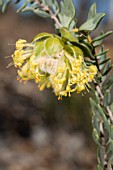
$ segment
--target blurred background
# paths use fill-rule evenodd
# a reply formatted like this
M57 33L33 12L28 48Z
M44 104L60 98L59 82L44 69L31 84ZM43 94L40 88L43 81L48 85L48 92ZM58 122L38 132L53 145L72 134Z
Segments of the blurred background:
M13 66L6 69L8 63L12 62L11 58L4 58L10 55L14 52L14 44L19 38L28 40L26 41L31 41L35 35L41 32L45 32L54 33L54 29L52 21L48 19L41 18L31 13L17 14L16 11L20 4L15 6L12 3L4 14L0 13L0 170L79 170L94 170L96 162L96 147L92 139L91 132L92 134L91 119L91 110L89 104L89 96L92 95L87 93L83 96L80 94L73 94L71 98L65 98L61 101L58 101L51 89L47 89L42 92L39 91L36 84L31 81L26 84L20 83L16 80L17 71ZM93 2L97 2L97 12L105 12L107 15L102 21L99 28L94 32L93 36L98 35L100 30L106 31L113 30L113 0L73 0L76 7L78 20L78 26L86 20L88 9ZM113 42L113 35L105 40L106 48L110 48L109 56L113 55L113 50L112 46Z

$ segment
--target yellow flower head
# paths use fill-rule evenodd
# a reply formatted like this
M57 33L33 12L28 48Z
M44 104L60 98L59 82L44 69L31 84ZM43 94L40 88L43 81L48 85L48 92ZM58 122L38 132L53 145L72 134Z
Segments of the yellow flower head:
M70 44L66 44L61 37L56 36L51 34L44 33L37 35L31 43L27 43L26 40L18 40L16 44L16 49L13 56L13 61L15 66L19 68L18 73L20 81L21 80L25 80L25 81L33 79L38 85L39 89L42 90L46 87L48 88L52 87L54 91L54 93L59 97L57 98L61 100L62 96L71 96L71 93L75 91L79 93L84 90L85 90L88 85L88 83L93 81L94 78L97 73L97 67L93 65L87 66L85 63L83 54L82 50L78 47Z

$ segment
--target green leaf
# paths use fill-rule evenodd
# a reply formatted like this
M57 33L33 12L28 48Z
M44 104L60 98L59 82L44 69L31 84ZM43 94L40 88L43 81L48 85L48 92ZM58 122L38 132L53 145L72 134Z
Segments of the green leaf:
M6 9L10 3L11 1L12 0L7 0L4 4L3 2L2 10L3 14L6 10Z
M93 116L93 127L97 130L99 137L100 135L100 130L99 123L99 119L95 116L97 115Z
M83 41L83 43L89 47L92 52L94 48L93 47L90 42L86 39L81 40Z
M38 9L34 9L33 12L41 17L48 18L50 17L50 14L45 11L42 10L37 8Z
M106 55L109 50L108 49L104 50L103 46L102 46L99 53L96 55L97 59L100 59L100 62L104 61L106 59Z
M96 4L94 3L90 8L89 10L88 17L87 21L83 24L80 26L79 30L82 31L91 31L97 28L98 25L102 19L105 15L104 13L96 13Z
M81 43L77 42L72 42L73 45L78 46L83 52L85 57L86 56L87 56L91 58L91 59L95 59L95 55L94 57L93 55L90 48L85 44L80 42Z
M83 56L83 52L82 51L79 47L75 46L69 46L73 52L73 54L75 58L79 56Z
M67 0L63 0L62 2L61 0L60 7L60 13L58 15L60 21L63 27L69 28L71 21L74 19L75 15L75 8L73 3L72 0L68 0L67 2Z
M104 60L104 56L103 58L103 62L101 59L101 62L99 64L99 68L100 70L104 68L106 63L112 59L108 58L106 60L106 56Z
M93 137L94 140L96 144L100 145L99 140L100 139L98 133L96 129L94 128L92 133Z
M93 39L92 43L93 42L97 41L102 40L108 36L113 33L113 31L108 31L110 32L106 32L106 33L99 36L94 39Z
M66 28L65 29L64 27L60 29L61 35L62 38L67 41L74 42L78 42L78 38L73 36L71 32Z
M107 149L107 154L109 154L109 155L113 153L113 141L110 137L109 140L109 145Z
M77 19L75 17L71 22L69 26L69 30L71 30L75 28L76 27Z
M99 63L99 65L103 65L108 61L112 59L110 58L108 58L104 60Z
M34 53L37 59L37 56L41 56L41 54L44 49L44 47L45 41L40 41L35 43Z
M102 44L103 40L100 40L96 41L92 43L95 48Z
M35 7L31 6L27 6L25 5L22 9L21 11L25 12L26 11L31 11L35 13L35 14L45 18L48 17L50 17L50 14L43 10L37 7L37 8L34 6Z
M57 1L55 0L53 0L53 1L52 5L51 5L55 15L57 15L59 12L59 6Z
M102 19L105 15L104 13L98 13L100 14L96 14L94 18L90 19L88 19L85 23L81 25L79 29L81 30L79 31L90 31L95 30Z
M92 112L93 110L94 115L96 115L96 117L100 119L100 117L103 119L105 128L110 134L110 125L108 121L105 113L101 107L97 102L96 104L96 101L92 99L90 99L90 103L92 107Z
M96 3L93 3L90 8L89 11L88 15L88 19L94 18L96 14Z
M104 84L103 86L104 90L104 91L108 89L110 89L113 84L113 76L111 76Z
M110 105L111 101L111 97L109 89L108 91L107 89L104 93L104 106L106 106Z
M44 39L51 37L53 37L53 35L48 33L41 33L37 35L36 35L33 40L32 42L34 43L34 42Z
M57 53L58 53L62 50L64 46L63 47L63 43L60 39L56 38L48 38L46 41L45 46L46 52L47 50L48 55L52 56Z
M25 1L23 5L17 10L17 12L21 12L23 9L23 12L28 3L28 1Z
M103 151L102 147L99 147L98 152L98 158L100 163L103 168L104 168L104 158Z
M100 99L98 95L98 93L99 92L95 91L95 98L97 103L100 103Z
M94 101L94 100L90 98L90 103L92 108L93 114L93 115L97 117L97 119L100 119L101 115L99 114L96 101Z
M106 76L110 71L112 67L110 59L106 64L102 73L102 76Z

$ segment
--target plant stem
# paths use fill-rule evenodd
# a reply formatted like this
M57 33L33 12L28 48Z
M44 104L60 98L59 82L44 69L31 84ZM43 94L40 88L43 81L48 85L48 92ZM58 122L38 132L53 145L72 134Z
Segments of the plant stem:
M35 1L42 9L50 14L50 18L54 20L54 21L57 25L60 29L62 26L62 25L59 20L58 18L53 12L50 8L42 3L39 2L39 0L35 0Z

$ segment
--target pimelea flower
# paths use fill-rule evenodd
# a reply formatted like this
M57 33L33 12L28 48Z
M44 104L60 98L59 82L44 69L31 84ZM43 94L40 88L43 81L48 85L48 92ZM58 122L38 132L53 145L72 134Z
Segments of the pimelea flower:
M58 97L58 99L61 99L63 95L64 96L71 96L71 93L75 91L78 93L82 92L84 90L89 86L89 82L92 82L94 78L97 73L97 67L94 65L87 66L84 60L83 52L80 48L69 43L65 43L62 38L54 35L45 33L40 33L42 34L37 35L31 43L27 43L26 40L21 40L21 39L16 42L16 49L13 55L13 61L15 66L19 68L18 70L18 74L19 80L25 80L25 81L34 79L33 80L38 84L39 89L42 90L46 87L48 88L51 87L53 88L54 92Z

